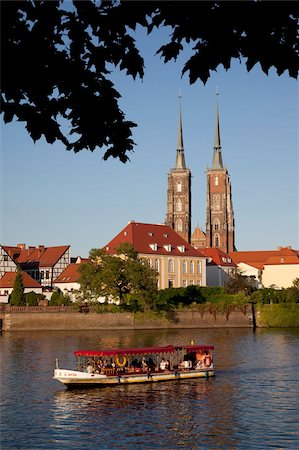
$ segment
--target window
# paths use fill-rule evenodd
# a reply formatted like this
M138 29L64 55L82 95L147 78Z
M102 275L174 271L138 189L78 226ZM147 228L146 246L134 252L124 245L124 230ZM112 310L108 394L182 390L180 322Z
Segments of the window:
M183 245L179 245L178 247L177 245L178 250L182 253L184 253L186 249L187 248Z
M44 279L44 271L41 271L41 279Z
M159 269L159 260L157 259L155 259L154 263L154 267L157 272Z
M190 286L194 285L194 280L190 280Z
M163 246L167 252L171 252L172 248L171 244L167 244Z
M151 260L149 259L147 259L147 264L150 269L151 266Z
M169 273L173 273L174 271L174 261L173 259L169 259L168 262L168 271Z
M3 258L4 261L8 261L8 255L4 255Z
M220 227L220 221L217 217L214 222L214 229L215 231L219 231Z
M197 272L198 274L201 273L201 262L199 261L197 261Z
M184 260L182 263L182 271L183 273L187 273L187 262Z
M154 251L157 251L158 249L158 244L156 243L152 243L154 244L149 244L150 248Z
M215 184L215 186L218 186L219 180L218 181L218 176L216 176L214 180Z
M176 223L177 223L177 226L176 227L177 231L182 231L182 227L183 229L182 224L182 220L180 219L178 219Z
M182 186L180 180L177 184L177 192L181 192L182 190Z
M200 286L201 284L201 280L198 279L197 281L197 285Z
M176 210L179 212L183 211L182 210L182 202L180 198L177 202L176 206Z
M219 247L220 245L220 241L218 233L217 235L216 233L214 242L216 247Z
M193 274L194 272L194 263L192 260L190 263L190 274Z
M184 280L182 282L183 287L187 287L187 282L188 281Z
M168 287L171 288L173 287L173 280L168 280Z
M49 270L46 270L46 279L49 279Z

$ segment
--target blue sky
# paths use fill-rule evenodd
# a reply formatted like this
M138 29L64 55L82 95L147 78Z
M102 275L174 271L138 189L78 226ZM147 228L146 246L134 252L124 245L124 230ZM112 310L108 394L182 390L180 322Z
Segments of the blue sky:
M164 64L155 53L168 33L158 31L148 37L139 29L136 36L137 44L145 60L145 76L143 80L134 81L121 72L116 72L110 76L122 95L120 103L127 119L135 121L138 125L134 130L135 152L130 155L130 162L124 165L117 160L102 161L103 150L99 149L93 153L85 151L76 154L66 151L60 142L50 146L43 138L34 144L28 135L23 123L1 124L1 243L7 245L22 243L29 245L71 245L71 256L88 256L89 249L103 247L131 220L149 223L164 223L166 210L167 174L175 164L178 118L178 93L182 91L183 132L186 162L192 173L192 230L198 225L205 229L206 183L206 170L212 161L215 120L215 91L219 87L220 128L223 160L230 174L236 227L236 245L238 250L266 250L288 245L299 249L298 185L298 81L291 78L286 73L278 78L273 69L267 77L258 66L248 73L244 65L235 60L227 73L220 66L204 86L200 81L190 87L188 76L181 77L181 70L189 51L175 63Z

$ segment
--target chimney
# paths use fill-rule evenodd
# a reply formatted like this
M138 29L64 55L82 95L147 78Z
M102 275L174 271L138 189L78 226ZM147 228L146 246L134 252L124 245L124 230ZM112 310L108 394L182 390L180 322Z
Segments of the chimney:
M45 250L45 246L43 245L39 245L39 249L43 251Z
M17 247L21 249L26 249L26 244L24 243L20 243L22 244L17 244Z

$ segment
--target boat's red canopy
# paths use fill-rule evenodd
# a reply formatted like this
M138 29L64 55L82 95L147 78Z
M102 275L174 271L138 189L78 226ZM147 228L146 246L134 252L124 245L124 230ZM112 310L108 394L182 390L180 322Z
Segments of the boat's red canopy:
M74 356L87 356L91 357L98 356L106 356L110 357L114 356L133 355L141 355L169 353L173 353L178 350L182 350L184 349L189 352L204 351L208 350L212 350L215 348L212 346L200 345L196 345L176 346L171 345L163 347L155 347L133 348L116 349L94 350L79 350L74 352Z

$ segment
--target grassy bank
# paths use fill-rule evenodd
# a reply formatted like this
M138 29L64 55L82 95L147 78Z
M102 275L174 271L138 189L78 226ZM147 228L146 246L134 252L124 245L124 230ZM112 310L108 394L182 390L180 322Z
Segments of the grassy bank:
M257 317L257 325L263 327L299 327L299 304L292 303L288 304L256 305Z

